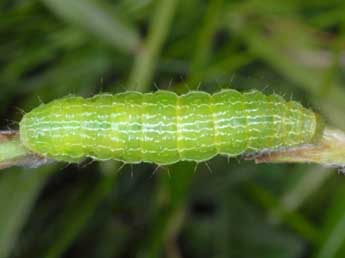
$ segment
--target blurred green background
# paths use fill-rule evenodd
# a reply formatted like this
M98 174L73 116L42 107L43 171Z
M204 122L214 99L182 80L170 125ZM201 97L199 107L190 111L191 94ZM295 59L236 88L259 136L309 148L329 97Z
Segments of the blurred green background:
M127 90L153 91L157 89L168 89L181 93L198 88L212 92L231 87L240 90L257 89L269 94L274 92L298 101L320 112L331 125L345 129L345 90L344 86L345 48L345 2L337 0L232 0L156 0L0 0L0 123L2 129L17 128L22 115L41 103L70 94L89 96L101 92L119 92ZM115 162L93 162L76 165L54 164L38 169L8 169L0 172L0 258L15 257L42 257L46 258L69 257L170 257L269 257L281 258L306 257L345 257L345 177L332 170L312 165L278 164L258 165L238 159L218 157L194 170L195 164L183 162L170 167L157 169L153 165L145 164L123 167Z

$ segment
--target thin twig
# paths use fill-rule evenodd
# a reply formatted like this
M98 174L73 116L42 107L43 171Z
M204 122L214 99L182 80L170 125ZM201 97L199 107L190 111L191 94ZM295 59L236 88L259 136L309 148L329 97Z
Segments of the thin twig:
M342 170L345 168L345 132L337 129L325 128L321 141L317 144L311 144L305 145L289 148L285 148L274 151L265 151L253 154L254 155L247 155L246 159L250 159L255 160L256 163L279 163L283 162L296 163L315 163L331 167L336 167Z

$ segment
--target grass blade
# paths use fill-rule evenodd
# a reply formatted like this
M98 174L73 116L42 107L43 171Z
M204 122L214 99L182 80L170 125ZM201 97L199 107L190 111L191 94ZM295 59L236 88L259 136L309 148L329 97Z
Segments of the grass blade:
M139 48L140 40L138 33L125 23L110 14L95 3L87 0L76 0L72 1L66 0L42 0L56 14L72 24L76 24L85 28L97 36L107 41L117 48L128 53L134 53Z
M36 199L49 174L48 172L49 166L48 168L37 170L33 173L19 169L8 170L7 173L3 174L0 181L0 201L1 205L0 220L0 258L7 258L14 247L19 234Z

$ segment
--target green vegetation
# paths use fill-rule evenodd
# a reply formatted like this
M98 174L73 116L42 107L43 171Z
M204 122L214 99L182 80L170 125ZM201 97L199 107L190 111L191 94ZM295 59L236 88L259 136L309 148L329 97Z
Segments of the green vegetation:
M239 1L117 0L36 0L16 1L2 0L0 5L0 121L2 129L16 129L23 113L40 104L70 94L88 96L101 92L118 92L129 89L149 91L157 87L182 92L199 88L213 92L225 87L232 87L242 91L254 88L268 93L275 92L298 101L319 111L329 124L345 130L344 46L345 32L345 5L342 1L252 0ZM311 165L291 164L268 164L256 165L252 162L218 157L206 164L180 163L163 169L146 164L122 167L117 162L89 163L68 166L52 164L39 169L4 169L0 174L0 257L232 257L320 257L342 257L345 250L345 210L343 177L332 170ZM6 151L0 150L0 155L6 155Z

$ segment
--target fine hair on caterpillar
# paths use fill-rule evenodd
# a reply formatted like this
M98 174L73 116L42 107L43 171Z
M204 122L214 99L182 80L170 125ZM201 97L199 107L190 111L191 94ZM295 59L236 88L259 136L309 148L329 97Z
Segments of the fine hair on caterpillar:
M322 119L317 114L294 101L287 101L277 94L265 95L258 91L251 91L243 93L230 89L226 89L213 94L202 91L192 91L180 96L170 91L159 90L153 93L143 93L132 91L115 94L101 94L88 98L70 96L55 100L47 104L43 104L24 115L20 123L20 139L23 145L34 153L51 159L69 162L78 162L87 157L97 160L117 160L132 164L146 162L162 165L172 164L182 160L201 162L206 161L219 154L232 157L251 152L257 152L307 144L316 142L320 139L324 126Z

